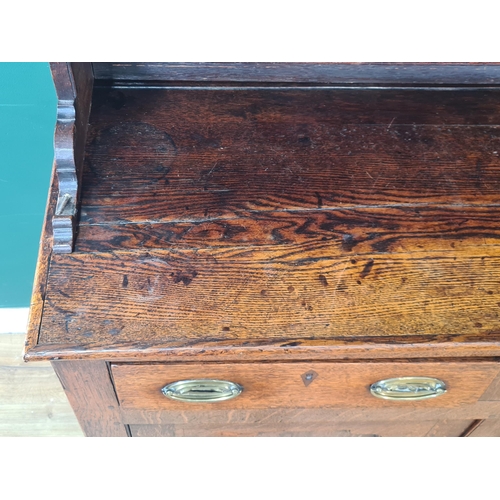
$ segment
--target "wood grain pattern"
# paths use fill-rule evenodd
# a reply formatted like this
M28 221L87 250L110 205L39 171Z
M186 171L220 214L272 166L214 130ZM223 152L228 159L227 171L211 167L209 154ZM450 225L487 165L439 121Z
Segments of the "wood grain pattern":
M328 242L328 251L333 255L421 251L425 249L429 251L474 248L499 244L500 232L498 225L500 211L499 207L446 206L442 207L413 207L361 208L300 211L263 211L240 211L236 217L186 222L115 224L85 224L80 226L75 252L110 252L118 249L127 250L166 248L209 248L214 247L284 245Z
M124 437L128 435L125 427L119 419L118 403L113 388L106 363L97 361L92 362L82 361L53 361L52 365L63 387L81 426L87 436L114 437Z
M31 299L25 344L25 354L37 345L45 301L46 287L48 277L50 258L52 251L52 220L58 193L55 171L55 165L53 165L52 175L50 185L46 210L40 242Z
M280 91L126 90L97 89L95 94L87 152L81 220L83 224L99 224L166 221L175 222L197 221L237 217L241 211L280 211L375 206L445 204L460 205L499 204L500 130L497 119L500 100L499 91L416 92L412 91L308 91L284 90Z
M122 421L129 424L144 425L185 425L189 427L209 426L222 428L228 426L241 426L246 424L260 426L269 425L275 427L280 425L285 426L296 427L301 424L307 425L327 422L341 424L376 422L386 422L396 426L403 421L466 421L470 422L474 420L496 418L500 413L500 404L496 402L479 402L452 408L421 408L415 407L398 408L393 406L389 408L289 408L217 410L213 406L203 411L189 409L173 411L164 410L158 411L121 408Z
M338 407L418 409L455 407L475 403L498 373L500 368L498 363L448 362L444 363L329 363L215 364L197 364L143 365L115 364L111 366L120 406L125 409L205 411L213 409L221 410L283 408L291 407L314 408ZM245 389L237 398L210 404L178 402L165 397L161 392L162 387L176 380L207 379L228 380L239 384ZM406 376L426 376L439 378L447 384L448 391L439 397L418 401L391 401L373 397L369 391L370 384L380 380ZM313 370L319 375L308 385L304 384L302 375Z
M496 418L496 419L493 418L488 420L483 421L468 437L500 437L500 419Z
M75 360L94 359L98 360L159 362L180 360L189 361L239 361L243 359L254 362L263 361L339 360L352 359L364 360L381 359L395 360L410 359L449 359L453 358L474 359L482 358L487 359L500 357L500 340L495 336L491 336L493 340L478 339L468 335L448 336L436 336L374 337L363 337L355 339L294 339L283 344L283 340L251 339L228 340L202 339L188 345L181 340L157 342L117 342L112 345L104 345L94 341L84 345L64 344L38 344L25 353L25 360L49 360L54 359Z
M92 83L88 63L54 66L54 80L60 80L56 164L62 189L66 172L72 184L84 154L82 208L75 254L50 256L50 220L45 225L25 359L51 359L86 435L114 436L143 435L435 436L496 435L499 407L500 309L499 233L500 199L500 88L465 87L500 83L500 65L380 65L279 65L239 64L95 65L100 82L92 97L89 135L74 135L73 122L79 130L86 130ZM212 406L173 403L158 392L169 381L198 377L236 379L246 388L239 398ZM368 385L378 379L406 375L436 376L446 381L450 391L440 398L411 403L381 401L369 395ZM320 375L306 387L300 376L312 368ZM367 88L369 82L399 84L407 88ZM413 88L409 85L445 85L451 83L465 88ZM77 195L59 213L63 218L76 208ZM55 211L57 192L53 186L47 214ZM10 381L18 366L8 366L2 376ZM121 407L118 402L108 365L111 360ZM330 85L354 83L365 88L336 88ZM202 80L216 71L222 75L207 83Z
M85 154L86 143L89 119L92 103L92 98L94 78L91 63L85 62L73 62L71 66L74 81L75 99L74 103L75 113L74 156L78 182L80 191L81 191L81 183L83 171L83 161Z
M481 397L482 402L483 401L500 401L500 375L493 380L491 384L485 392Z
M388 255L367 254L361 257L330 257L328 241L321 245L254 249L248 248L136 252L115 252L107 254L78 254L53 256L39 343L72 344L82 349L116 346L123 342L134 342L145 347L155 342L185 347L206 344L278 340L284 348L307 339L314 340L376 338L380 341L408 336L405 342L411 342L412 338L439 335L469 335L469 340L498 341L498 315L500 311L500 257L494 248L439 253L417 252Z
M468 437L485 421L481 419L476 419L471 422L465 430L461 433L459 437Z
M249 62L218 63L212 62L122 63L99 62L93 64L96 78L120 81L168 81L251 82L294 82L350 84L429 84L433 85L446 84L498 84L500 80L500 69L496 63L293 63L273 62L269 63Z
M459 436L468 425L468 421L452 421L435 422L421 421L401 421L397 425L386 422L366 422L348 423L326 422L307 424L296 424L295 426L275 425L266 424L262 425L239 425L213 426L207 425L194 427L185 425L130 425L132 437L274 437L444 437Z

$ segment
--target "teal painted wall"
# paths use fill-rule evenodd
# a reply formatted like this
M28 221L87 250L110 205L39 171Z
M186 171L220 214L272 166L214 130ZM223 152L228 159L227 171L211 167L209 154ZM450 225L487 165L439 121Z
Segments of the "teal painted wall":
M56 118L57 102L48 63L0 63L0 307L29 307L43 219L48 192L53 159L53 136Z

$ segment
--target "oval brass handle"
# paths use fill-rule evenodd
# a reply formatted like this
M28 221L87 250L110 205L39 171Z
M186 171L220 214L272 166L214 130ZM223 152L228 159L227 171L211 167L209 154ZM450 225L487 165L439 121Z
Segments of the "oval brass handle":
M373 396L384 399L397 400L418 400L431 398L439 396L443 394L447 391L446 384L442 381L436 378L426 377L401 377L378 381L370 386L370 391Z
M215 402L227 400L237 397L243 391L243 387L238 384L229 381L208 379L198 379L196 380L184 380L171 383L162 388L162 393L169 398L178 401L198 403L207 402Z

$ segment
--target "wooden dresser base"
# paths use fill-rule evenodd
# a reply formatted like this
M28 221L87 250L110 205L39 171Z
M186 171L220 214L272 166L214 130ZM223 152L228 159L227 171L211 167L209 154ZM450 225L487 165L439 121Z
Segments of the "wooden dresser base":
M500 156L500 64L472 64L202 63L53 63L52 68L58 99L54 172L35 280L25 360L50 359L87 436L500 436ZM196 387L182 402L162 387ZM223 392L227 383L239 396Z
M438 406L421 408L416 404L402 408L395 405L388 407L362 407L304 408L296 407L256 409L217 409L217 402L200 411L200 405L186 405L185 409L166 410L128 409L120 406L108 363L101 361L53 361L52 363L83 430L87 436L125 437L230 436L316 436L320 437L377 436L383 437L500 436L499 419L494 417L500 414L500 404L499 375L494 379L475 403L446 408Z
M119 407L113 387L106 362L94 361L63 361L51 363L66 393L81 426L87 436L105 436L124 437L129 435L128 429L121 421Z

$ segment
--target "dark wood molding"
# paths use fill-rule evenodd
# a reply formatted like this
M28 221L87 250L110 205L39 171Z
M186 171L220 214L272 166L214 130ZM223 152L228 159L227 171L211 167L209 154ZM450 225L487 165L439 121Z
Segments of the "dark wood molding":
M75 228L78 209L81 176L88 120L90 111L93 78L91 63L51 63L51 69L58 99L57 121L55 133L55 154L56 176L58 184L58 197L52 222L53 234L53 253L71 253L73 249Z
M498 85L500 81L500 65L496 63L339 63L234 62L230 63L205 62L127 63L100 62L93 64L96 79L123 82L157 81L162 82L207 82L274 83L354 85Z
M482 423L486 420L481 419L477 419L472 421L472 422L465 430L460 436L461 437L467 437L471 436L474 431L480 426L482 425Z
M500 342L481 340L476 341L458 336L448 341L438 338L423 339L423 337L400 337L398 344L393 337L384 343L379 339L369 339L363 338L347 343L343 340L316 341L296 338L281 342L277 342L247 339L239 342L220 342L215 345L202 339L197 343L186 345L182 341L157 343L125 342L113 345L106 345L102 343L76 346L72 344L46 344L40 343L28 350L25 356L26 361L59 359L72 360L92 359L120 361L158 362L193 361L239 361L243 359L254 362L286 360L290 361L311 360L338 360L353 359L362 360L385 359L420 359L485 358L500 358Z

